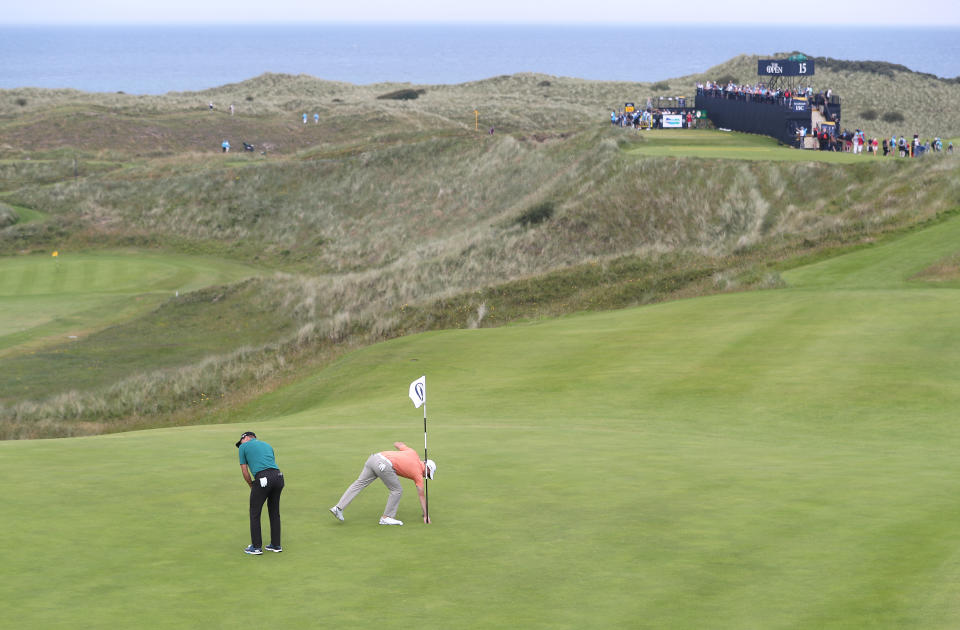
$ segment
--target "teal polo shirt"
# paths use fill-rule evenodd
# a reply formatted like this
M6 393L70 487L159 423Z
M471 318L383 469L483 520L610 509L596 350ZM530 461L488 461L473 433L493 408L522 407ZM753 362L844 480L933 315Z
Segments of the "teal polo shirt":
M272 468L277 469L274 452L271 446L267 443L254 438L240 445L239 450L239 463L247 465L252 476L263 470Z

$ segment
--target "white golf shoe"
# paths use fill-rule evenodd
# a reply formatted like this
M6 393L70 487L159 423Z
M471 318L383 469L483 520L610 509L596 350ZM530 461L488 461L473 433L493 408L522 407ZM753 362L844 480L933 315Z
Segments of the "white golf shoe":
M344 521L343 510L337 506L333 506L335 507L331 507L329 511L333 514L334 517L340 521Z
M380 517L379 524L382 525L403 525L403 521L389 517Z

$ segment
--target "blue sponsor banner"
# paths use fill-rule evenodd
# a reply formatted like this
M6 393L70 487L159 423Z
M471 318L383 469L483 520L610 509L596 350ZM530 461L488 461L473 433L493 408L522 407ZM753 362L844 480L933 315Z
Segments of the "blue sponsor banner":
M804 99L803 100L797 99L793 101L793 110L800 112L807 111L808 107L808 101Z

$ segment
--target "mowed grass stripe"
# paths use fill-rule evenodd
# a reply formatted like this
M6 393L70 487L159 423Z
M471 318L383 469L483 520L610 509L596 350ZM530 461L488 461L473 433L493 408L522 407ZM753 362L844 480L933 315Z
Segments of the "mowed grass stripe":
M150 252L103 252L81 253L61 252L60 256L38 255L0 258L0 304L4 305L0 319L0 351L8 355L18 348L27 351L69 335L82 335L143 313L179 291L186 292L210 285L231 282L262 273L260 269L227 260Z
M11 283L16 282L16 287L12 295L30 295L35 289L37 276L40 271L40 267L36 265L31 265L25 266L21 265L17 265L5 270L1 275L9 279ZM50 260L48 264L54 264Z
M151 252L126 252L60 253L57 258L47 255L20 256L0 258L0 270L6 281L0 283L0 295L72 294L98 292L128 293L147 290L188 291L215 283L223 283L262 272L251 266L223 259Z

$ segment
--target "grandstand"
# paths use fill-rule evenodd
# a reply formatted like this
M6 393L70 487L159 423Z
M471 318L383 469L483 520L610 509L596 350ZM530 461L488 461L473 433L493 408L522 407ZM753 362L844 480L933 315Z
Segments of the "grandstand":
M785 60L758 60L758 75L766 79L754 86L719 85L711 84L697 86L696 109L705 111L715 127L774 137L783 143L804 148L818 148L819 144L813 131L821 129L834 136L838 133L841 116L840 98L830 92L814 94L811 88L790 88L787 77L808 77L814 75L814 62L801 55L797 55Z

